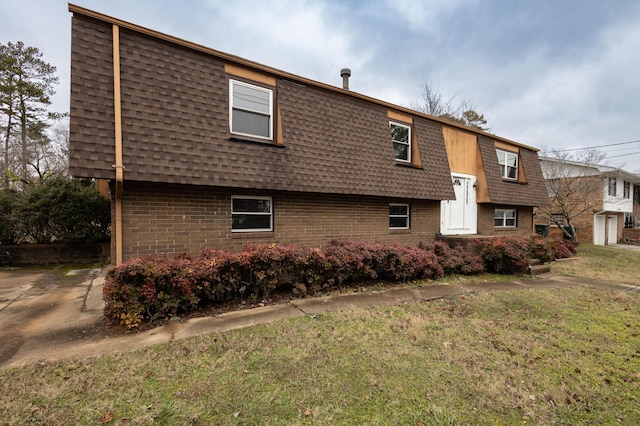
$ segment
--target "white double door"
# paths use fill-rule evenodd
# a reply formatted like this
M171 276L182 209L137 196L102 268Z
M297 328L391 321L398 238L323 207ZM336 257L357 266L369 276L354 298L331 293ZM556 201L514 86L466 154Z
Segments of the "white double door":
M452 183L456 199L454 200L446 200L441 202L441 224L440 228L443 235L473 234L477 234L477 210L475 184L476 184L476 177L471 175L452 173Z
M596 245L609 245L616 244L618 240L618 217L614 215L599 214L594 216L594 239L593 243Z

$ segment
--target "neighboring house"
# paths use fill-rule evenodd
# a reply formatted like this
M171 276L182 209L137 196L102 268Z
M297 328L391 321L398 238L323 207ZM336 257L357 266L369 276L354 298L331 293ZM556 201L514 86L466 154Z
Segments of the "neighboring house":
M560 193L560 202L566 203L573 211L572 225L578 228L578 241L592 242L597 245L616 244L622 237L624 227L636 227L640 225L640 176L614 167L590 164L553 158L541 157L540 161L544 176L547 182L549 196L551 197L550 217L539 210L536 214L538 223L547 223L557 229L556 234L562 234L557 225L566 226L566 221L561 212L555 195Z
M548 202L536 149L334 86L320 83L71 5L72 19L70 169L73 176L109 180L113 210L112 254L115 264L138 255L185 252L197 256L204 247L238 250L247 242L277 243L321 247L333 239L378 240L412 245L434 241L439 234L499 235L531 233L534 207Z

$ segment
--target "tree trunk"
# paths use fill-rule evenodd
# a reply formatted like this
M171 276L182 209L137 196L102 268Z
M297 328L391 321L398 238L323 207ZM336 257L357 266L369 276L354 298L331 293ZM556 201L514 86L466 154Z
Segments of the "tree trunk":
M9 184L9 174L8 170L9 166L9 159L10 137L10 131L12 123L12 116L11 111L8 115L8 119L7 124L5 131L5 144L4 157L3 168L2 172L5 178L2 181L2 189L8 189L10 185Z

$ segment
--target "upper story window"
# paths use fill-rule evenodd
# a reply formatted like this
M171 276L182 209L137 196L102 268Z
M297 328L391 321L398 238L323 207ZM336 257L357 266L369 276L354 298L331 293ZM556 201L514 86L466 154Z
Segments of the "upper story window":
M230 80L230 127L231 133L264 139L271 140L273 132L273 91L266 88L234 80Z
M390 122L391 135L392 139L395 159L404 162L411 162L411 126Z
M631 197L631 183L627 181L624 181L623 184L623 198L626 199L630 199Z
M409 204L393 204L393 203L389 205L389 228L394 229L409 229Z
M273 231L273 218L272 201L271 197L247 196L232 196L232 232L244 232Z
M500 150L497 149L496 151L498 159L500 165L501 175L503 179L507 179L518 180L518 154L516 153Z
M613 197L616 196L617 184L617 179L614 177L609 177L608 180L608 195Z

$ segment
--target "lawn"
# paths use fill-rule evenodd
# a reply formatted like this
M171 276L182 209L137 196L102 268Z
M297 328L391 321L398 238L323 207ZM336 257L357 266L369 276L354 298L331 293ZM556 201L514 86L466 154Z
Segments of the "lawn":
M0 424L157 424L230 425L349 424L385 425L640 424L640 293L579 287L559 289L534 289L469 295L425 303L320 314L219 334L214 334L128 353L0 371ZM580 258L587 259L597 249L586 247ZM607 258L617 258L607 250Z

